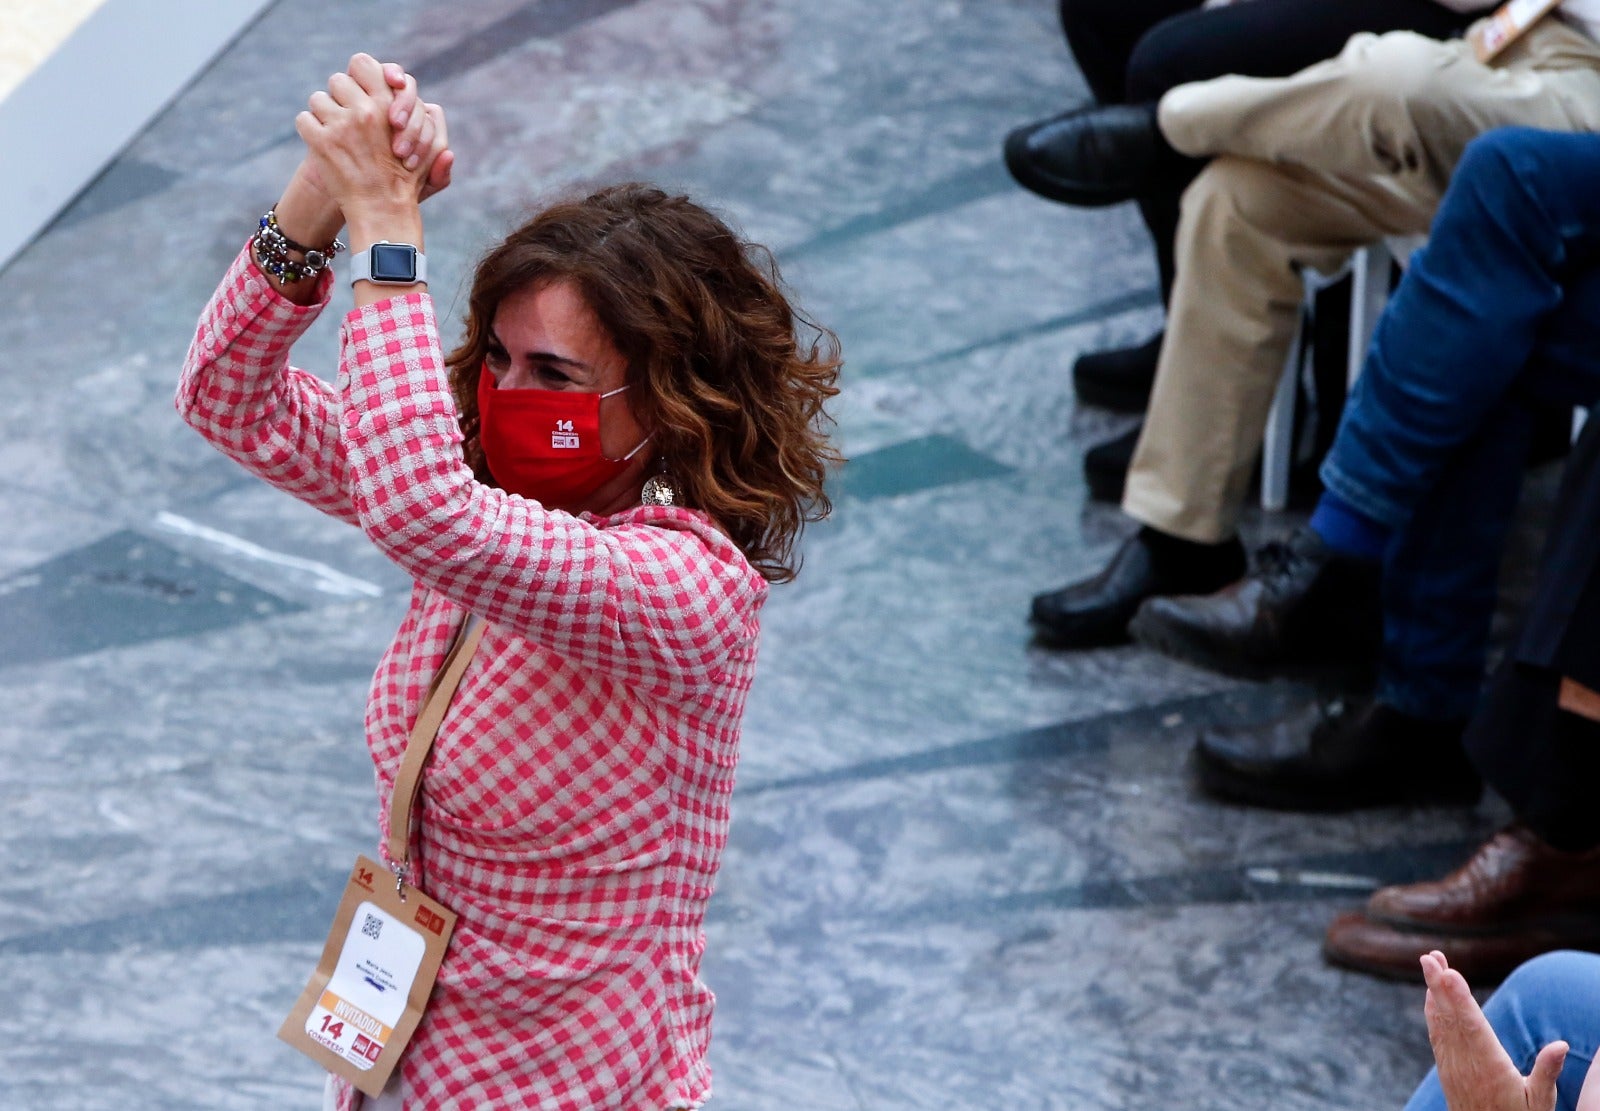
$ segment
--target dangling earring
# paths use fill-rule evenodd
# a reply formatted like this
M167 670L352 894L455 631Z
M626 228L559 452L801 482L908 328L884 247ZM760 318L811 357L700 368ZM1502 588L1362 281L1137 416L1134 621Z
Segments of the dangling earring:
M659 471L646 480L641 490L641 504L647 506L669 507L677 504L678 496L677 490L666 473L665 460L658 460Z

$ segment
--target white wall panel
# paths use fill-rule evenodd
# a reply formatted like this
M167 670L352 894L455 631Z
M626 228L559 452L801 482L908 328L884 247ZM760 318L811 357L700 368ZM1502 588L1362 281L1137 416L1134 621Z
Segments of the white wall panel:
M0 268L7 264L86 184L91 181L156 114L272 0L107 0L0 103Z

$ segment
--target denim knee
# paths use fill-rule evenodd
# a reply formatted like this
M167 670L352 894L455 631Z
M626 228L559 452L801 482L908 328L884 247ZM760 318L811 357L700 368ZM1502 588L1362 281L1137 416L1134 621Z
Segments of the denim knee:
M1466 145L1454 175L1455 189L1482 209L1496 215L1503 213L1509 199L1519 195L1537 202L1547 186L1563 191L1571 187L1570 175L1560 166L1550 164L1549 132L1521 126L1498 128L1476 136ZM1518 209L1528 210L1526 205L1517 205ZM1533 211L1543 207L1536 204Z
M1567 1040L1574 1053L1587 1058L1593 1055L1600 1028L1600 954L1572 951L1546 953L1524 963L1508 977L1485 1006L1485 1013L1513 1055L1525 1072L1540 1047L1556 1040Z
M1518 967L1503 983L1500 990L1518 995L1541 997L1587 981L1591 988L1600 990L1600 954L1571 950L1561 950L1543 954L1528 960Z
M1473 137L1466 145L1455 172L1455 177L1509 184L1515 161L1537 147L1538 129L1512 126L1493 129Z

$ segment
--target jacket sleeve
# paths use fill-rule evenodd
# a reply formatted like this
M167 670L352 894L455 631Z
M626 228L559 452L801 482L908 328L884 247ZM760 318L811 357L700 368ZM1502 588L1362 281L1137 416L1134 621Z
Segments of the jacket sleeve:
M262 479L322 511L352 524L358 521L349 493L350 469L339 434L337 392L326 382L288 365L289 350L326 305L332 281L331 271L323 274L317 303L302 307L281 296L255 266L248 245L235 260L203 312L186 358L175 402L183 419L210 443Z
M462 458L458 413L447 386L431 298L414 292L347 315L343 328L340 385L346 390L343 433L353 475L352 495L360 525L376 545L420 583L492 622L572 660L601 668L621 679L659 692L686 693L714 686L733 652L751 641L767 586L733 543L699 514L680 508L639 509L619 518L575 517L477 482Z

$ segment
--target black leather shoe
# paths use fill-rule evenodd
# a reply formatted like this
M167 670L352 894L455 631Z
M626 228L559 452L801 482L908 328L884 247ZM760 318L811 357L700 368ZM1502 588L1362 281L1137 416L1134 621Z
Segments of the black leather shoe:
M1088 449L1084 457L1084 472L1090 498L1100 502L1121 503L1126 479L1142 428L1142 424L1134 427L1125 433Z
M1203 590L1208 583L1228 582L1239 573L1244 557L1239 544L1209 546L1193 545L1143 529L1122 544L1104 569L1091 578L1033 598L1030 616L1041 642L1053 647L1076 648L1121 643L1127 639L1127 623L1142 601L1157 594Z
M1363 700L1331 702L1325 707L1252 729L1204 731L1193 749L1199 784L1206 794L1228 801L1266 808L1297 811L1340 811L1388 805L1473 805L1481 795L1481 781L1460 745L1465 722L1438 722L1412 717L1379 702Z
M1254 679L1310 667L1370 675L1381 649L1382 625L1379 564L1338 555L1310 528L1301 528L1285 541L1270 543L1255 553L1249 575L1211 596L1157 598L1142 607L1130 625L1130 633L1148 648L1227 674Z
M1128 200L1149 189L1171 149L1158 129L1154 105L1097 105L1078 109L1013 130L1003 143L1006 167L1021 186L1047 199L1079 206L1103 206Z
M1154 380L1164 333L1159 332L1141 345L1086 354L1076 360L1072 371L1076 397L1081 404L1093 405L1121 412L1142 413L1147 407Z

